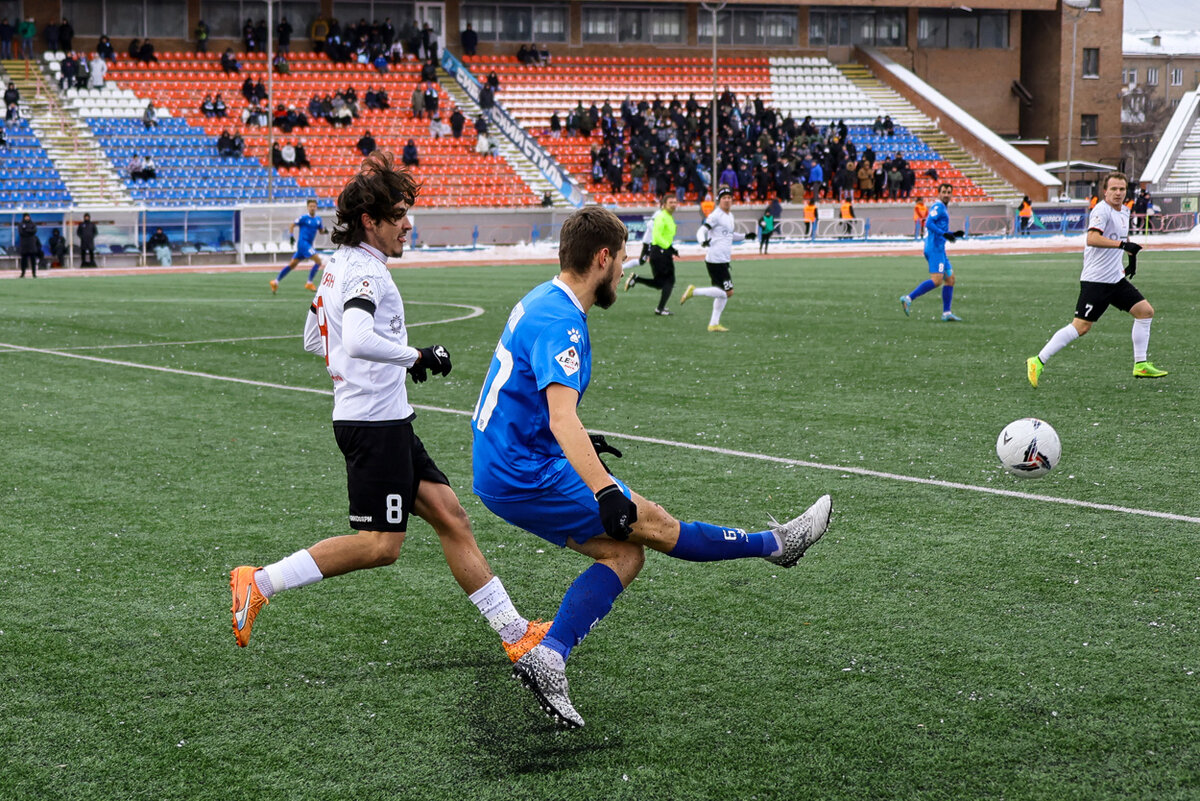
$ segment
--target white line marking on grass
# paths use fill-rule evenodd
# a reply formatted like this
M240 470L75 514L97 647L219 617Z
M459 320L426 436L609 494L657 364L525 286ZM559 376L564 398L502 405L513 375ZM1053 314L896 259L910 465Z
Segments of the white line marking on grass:
M628 440L792 466L830 471L943 488L959 490L1107 511L1189 523L1200 524L1200 517L1077 500L941 480L915 477L856 467L849 467L736 450L612 431L595 430L596 433ZM333 390L294 386L137 363L67 352L0 343L0 348L91 361L106 364L281 390L294 391L331 396ZM413 404L415 409L469 417L473 412L443 407Z

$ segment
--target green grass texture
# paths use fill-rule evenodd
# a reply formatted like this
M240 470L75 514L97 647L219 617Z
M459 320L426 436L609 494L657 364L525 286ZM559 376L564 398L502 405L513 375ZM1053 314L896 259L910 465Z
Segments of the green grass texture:
M588 799L1195 799L1200 797L1200 474L1200 283L1195 254L1145 252L1136 283L1156 309L1149 356L1169 377L1133 379L1129 315L1113 310L1048 364L1037 391L1027 384L1024 362L1073 316L1080 254L956 257L958 324L942 323L939 291L918 299L906 318L897 299L927 276L919 256L735 261L726 335L706 332L711 301L696 297L667 319L652 314L657 292L638 287L590 314L594 372L579 415L625 453L608 463L623 480L679 518L759 530L831 492L835 511L830 533L791 571L756 560L694 565L651 552L643 572L572 656L567 674L585 729L557 731L511 674L497 637L452 580L432 530L416 520L397 563L278 595L258 618L249 648L236 648L230 628L228 570L273 561L330 536L348 533L344 462L331 435L331 383L320 359L302 351L301 332L311 297L295 273L271 296L265 272L5 281L0 296L3 410L0 426L0 799ZM444 344L453 355L453 374L409 387L419 434L465 504L484 553L525 616L548 618L588 560L502 523L470 494L470 413L510 306L557 269L544 265L396 269L414 345ZM1000 470L993 444L1006 423L1031 415L1052 423L1064 442L1061 464L1045 478L1024 481ZM677 288L708 282L701 262L680 263Z

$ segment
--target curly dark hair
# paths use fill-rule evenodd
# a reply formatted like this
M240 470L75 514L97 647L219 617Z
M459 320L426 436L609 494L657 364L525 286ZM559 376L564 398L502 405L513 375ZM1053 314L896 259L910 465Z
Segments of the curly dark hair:
M596 205L590 205L573 212L563 223L560 231L559 258L561 268L577 275L585 275L591 266L595 256L603 248L608 248L614 258L627 238L627 229L623 222L609 209Z
M398 218L394 207L401 202L413 206L420 191L420 185L406 168L397 166L393 154L389 151L375 150L362 161L360 170L346 185L338 196L336 204L336 227L330 238L334 244L356 246L365 240L365 230L362 219L363 213L376 222L385 221L392 222Z

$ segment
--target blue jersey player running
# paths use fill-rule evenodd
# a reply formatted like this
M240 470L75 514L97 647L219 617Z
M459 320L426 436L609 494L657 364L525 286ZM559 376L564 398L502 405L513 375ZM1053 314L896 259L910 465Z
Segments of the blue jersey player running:
M941 285L942 287L943 313L942 320L950 322L962 320L951 309L955 280L952 266L946 254L945 242L953 242L966 234L961 230L950 232L947 206L953 194L953 186L943 182L938 189L937 199L930 208L927 219L924 252L928 265L930 277L918 285L909 293L900 298L902 309L907 317L913 300Z
M588 386L592 372L588 311L594 306L609 308L615 301L625 255L626 227L609 209L591 205L572 214L561 227L559 251L560 274L532 290L510 311L473 415L473 490L497 516L560 547L567 547L595 561L572 582L543 641L515 662L514 673L535 695L541 707L560 724L573 728L584 724L569 697L564 665L572 650L609 611L618 595L634 580L644 563L646 547L679 559L701 562L758 557L789 568L827 531L831 512L831 499L825 494L801 516L753 533L727 525L680 521L612 476L598 455L602 452L621 455L601 437L588 435L575 410Z
M314 243L317 233L325 231L321 217L317 216L317 201L310 198L307 202L307 213L297 218L289 228L289 233L295 244L296 249L290 261L270 283L271 290L273 294L277 291L280 281L303 260L312 259L313 263L305 287L308 291L316 291L315 277L323 265L323 260L317 252ZM295 236L299 228L299 237Z

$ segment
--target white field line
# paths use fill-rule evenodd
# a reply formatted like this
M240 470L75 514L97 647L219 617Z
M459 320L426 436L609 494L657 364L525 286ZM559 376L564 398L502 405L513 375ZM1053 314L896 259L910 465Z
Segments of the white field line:
M908 476L880 471L822 463L671 440L627 434L622 432L596 430L597 433L633 441L786 465L944 488L1113 512L1189 523L1200 524L1200 517L1077 500L941 480ZM21 346L0 342L0 347L11 350L77 359L118 366L289 391L294 391L331 396L332 390L294 386L137 363L62 351ZM414 409L469 417L473 412L449 408L414 404Z

